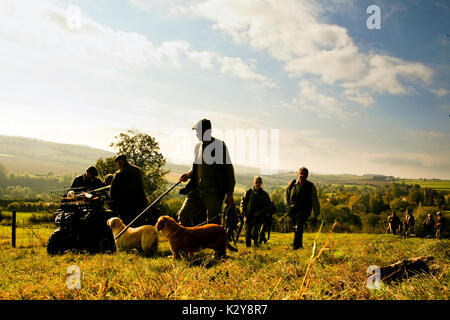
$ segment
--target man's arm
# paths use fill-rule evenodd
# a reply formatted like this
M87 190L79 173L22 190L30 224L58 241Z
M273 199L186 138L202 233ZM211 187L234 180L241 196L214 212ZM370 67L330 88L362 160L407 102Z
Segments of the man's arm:
M249 196L249 190L247 190L244 194L241 200L240 205L241 213L244 215L242 216L247 216L247 207Z
M285 204L289 207L291 205L290 200L290 195L293 185L294 187L295 181L296 180L291 180L288 185L285 192L285 196L284 198Z
M263 215L264 216L269 215L272 210L272 203L270 199L270 197L267 192L265 192L264 197L264 207L261 211L261 212Z
M235 185L236 184L234 170L228 150L228 149L225 144L226 143L223 143L224 149L224 161L225 169L226 193L226 197L225 202L231 207L234 202L233 194Z
M187 172L180 176L179 181L184 182L185 182L190 179L191 179L192 175L192 171L193 173L192 169L191 171Z
M317 193L317 189L316 189L315 185L313 185L312 192L312 204L314 212L314 218L317 218L320 214L320 205Z

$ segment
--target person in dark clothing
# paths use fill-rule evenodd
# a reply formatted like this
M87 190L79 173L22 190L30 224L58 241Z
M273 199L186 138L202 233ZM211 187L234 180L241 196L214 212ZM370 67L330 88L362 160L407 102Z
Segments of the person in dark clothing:
M435 222L431 214L428 214L427 217L423 223L424 227L424 237L427 238L432 238L433 236L435 224Z
M314 221L317 221L317 218L320 214L320 206L315 185L307 180L309 172L307 168L303 167L298 170L297 180L293 180L289 183L285 193L285 201L288 207L287 213L293 222L294 228L294 238L293 245L294 251L303 247L303 237L304 225L314 209Z
M259 237L259 243L267 243L268 239L266 238L265 233L268 232L268 236L269 236L272 223L273 214L277 213L275 212L277 211L273 200L271 200L271 207L268 213L263 218L262 224Z
M196 131L196 136L200 141L195 147L195 160L192 167L192 170L182 175L178 180L184 182L189 181L185 187L180 190L180 194L187 195L186 199L178 213L178 222L184 226L194 226L199 219L199 215L203 215L206 213L206 222L220 224L220 215L224 198L226 205L231 207L234 203L233 195L235 183L234 169L226 146L224 142L211 136L211 122L206 119L201 119L192 129Z
M125 155L120 155L115 158L115 160L118 170L115 174L110 187L110 192L112 203L112 208L115 212L122 220L126 225L128 224L149 205L145 192L143 184L143 176L140 168L129 163ZM136 221L135 226L141 225L139 221Z
M404 223L404 232L405 238L408 238L413 231L415 222L415 219L413 215L408 208L406 211Z
M229 242L233 241L234 242L238 240L234 238L236 234L237 233L239 221L241 220L241 214L239 210L236 206L237 205L230 206L226 205L224 209L223 216L223 226L224 226L227 233L228 239Z
M443 235L445 229L446 219L443 217L441 211L437 212L436 229L436 238L441 239L441 238Z
M97 189L102 187L103 185L102 181L98 178L98 172L95 166L89 166L91 167L87 168L85 173L79 176L74 179L69 191L72 190L76 192L88 191Z
M400 225L400 220L398 216L396 215L394 211L392 211L391 215L387 218L388 226L386 233L391 233L395 235L396 235L398 229Z
M258 176L254 178L254 187L247 190L242 198L240 206L245 219L246 243L246 247L251 247L251 242L253 238L255 248L258 247L258 240L261 227L265 217L272 209L269 195L262 188L262 178Z

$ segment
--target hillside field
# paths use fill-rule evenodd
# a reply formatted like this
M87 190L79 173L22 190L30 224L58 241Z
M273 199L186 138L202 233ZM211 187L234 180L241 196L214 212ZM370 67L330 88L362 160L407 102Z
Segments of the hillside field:
M255 300L312 299L329 300L406 299L449 300L449 240L425 239L417 238L403 239L395 235L359 234L332 234L324 251L319 251L325 244L329 235L325 233L316 234L308 233L304 236L304 249L296 252L291 249L293 233L272 233L269 242L257 250L245 248L243 236L238 243L238 252L228 252L228 258L218 261L211 259L212 251L204 250L189 260L174 261L169 258L170 252L167 240L161 235L158 256L153 258L145 258L136 253L98 254L94 255L70 253L52 257L46 254L45 244L54 227L50 225L34 225L17 229L17 247L12 249L10 243L11 229L7 226L0 226L0 299L35 299L40 300L55 299L96 300L110 299L181 300L192 299ZM419 256L433 256L440 270L434 274L420 274L398 283L382 284L381 289L369 290L366 286L368 275L366 271L370 265L386 266L399 260ZM81 289L68 289L67 282L69 276L66 272L70 265L78 266L82 274ZM315 254L316 259L308 268L317 235Z

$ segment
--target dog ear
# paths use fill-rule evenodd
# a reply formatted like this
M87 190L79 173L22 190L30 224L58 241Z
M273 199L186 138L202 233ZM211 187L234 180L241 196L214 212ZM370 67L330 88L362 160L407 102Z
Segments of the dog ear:
M156 224L156 227L157 231L160 231L163 227L164 222L163 219L159 218Z

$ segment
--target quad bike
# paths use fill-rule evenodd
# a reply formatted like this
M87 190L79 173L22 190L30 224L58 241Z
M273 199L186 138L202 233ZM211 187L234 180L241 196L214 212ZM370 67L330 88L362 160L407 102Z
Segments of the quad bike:
M51 235L47 243L47 251L49 255L62 254L67 250L84 251L91 253L112 253L116 251L114 237L110 229L106 224L107 220L113 216L113 212L105 208L106 196L106 188L100 188L89 193L83 192L76 194L70 191L64 195L60 203L59 209L54 213L55 222L59 227Z

